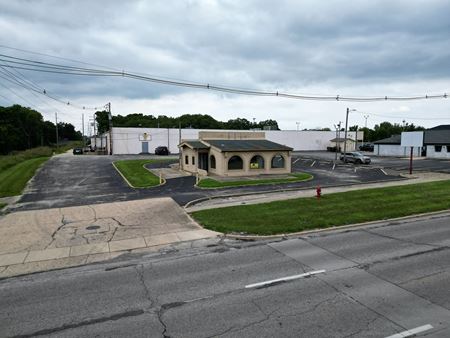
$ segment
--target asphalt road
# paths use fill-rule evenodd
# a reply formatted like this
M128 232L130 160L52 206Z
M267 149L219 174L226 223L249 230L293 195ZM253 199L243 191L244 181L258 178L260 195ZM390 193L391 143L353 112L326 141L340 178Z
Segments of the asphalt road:
M448 287L450 276L450 227L450 214L421 220L377 224L349 230L320 233L282 241L247 243L228 241L208 245L204 244L159 254L128 257L118 261L0 280L0 332L2 337L283 337L387 337L406 330L422 328L427 337L450 337L450 295ZM260 287L248 287L252 284L305 273L319 271L315 275L283 282L270 283Z
M190 201L204 197L227 194L239 194L297 188L310 188L319 185L323 187L337 185L343 185L399 179L398 175L387 175L378 168L367 166L339 165L333 169L333 164L325 160L313 160L294 157L292 161L293 171L307 172L314 175L314 179L310 181L286 184L278 184L262 186L234 187L216 190L199 189L194 187L195 177L184 177L168 179L166 185L145 189L131 189L113 167L112 162L119 159L140 158L149 158L140 156L80 156L66 155L51 158L34 177L18 203L11 208L18 210L25 210L75 206L154 197L172 197L179 205L184 205Z

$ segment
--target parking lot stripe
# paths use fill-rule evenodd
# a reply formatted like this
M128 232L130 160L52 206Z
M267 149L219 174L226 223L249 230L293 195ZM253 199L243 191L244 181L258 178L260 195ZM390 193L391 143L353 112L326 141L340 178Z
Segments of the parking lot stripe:
M301 158L297 158L293 163L293 164L297 163L300 159Z
M313 271L297 275L289 276L277 279L262 282L246 285L245 288L254 288L268 285L280 282L284 282L302 278L309 277L313 275L320 274L325 272L325 270L316 270L318 271Z
M433 329L433 326L429 324L427 324L425 325L401 332L390 336L385 338L400 338L411 337L419 333Z
M313 164L312 162L311 167L313 167L316 162L317 161L313 161Z

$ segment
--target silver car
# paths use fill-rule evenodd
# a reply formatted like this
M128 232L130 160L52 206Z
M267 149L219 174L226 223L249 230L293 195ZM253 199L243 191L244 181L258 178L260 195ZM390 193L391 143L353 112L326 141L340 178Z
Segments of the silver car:
M345 162L346 163L364 164L368 164L372 163L370 157L366 156L360 152L348 152L344 155L343 152L340 156L340 160Z

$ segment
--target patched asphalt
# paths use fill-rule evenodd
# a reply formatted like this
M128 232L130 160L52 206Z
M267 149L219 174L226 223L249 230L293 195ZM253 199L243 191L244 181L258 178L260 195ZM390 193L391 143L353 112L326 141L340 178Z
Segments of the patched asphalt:
M49 160L38 172L29 184L22 197L16 205L12 206L12 210L26 210L73 206L139 199L153 197L171 197L181 206L193 200L205 197L227 194L245 194L286 189L307 188L315 187L319 185L323 187L327 186L357 184L378 181L385 181L403 179L397 174L388 174L378 167L370 166L336 165L333 170L333 163L328 160L317 160L294 156L292 160L293 171L307 172L314 175L314 179L309 181L284 184L276 184L260 186L235 187L205 190L194 187L195 177L191 176L168 179L165 185L151 188L137 189L129 187L112 165L112 162L120 159L149 158L141 156L96 156L92 155L76 156L66 154L62 156L56 156ZM162 164L155 164L154 167L168 166L169 163L176 163L176 158Z

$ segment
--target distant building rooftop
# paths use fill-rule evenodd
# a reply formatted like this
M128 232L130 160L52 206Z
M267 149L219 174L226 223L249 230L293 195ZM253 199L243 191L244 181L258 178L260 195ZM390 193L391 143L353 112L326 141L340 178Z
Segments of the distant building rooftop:
M374 142L374 144L401 144L401 135L399 134L397 135L392 135L391 137L379 140Z
M204 142L207 143L223 152L226 151L292 151L293 148L286 146L271 141L260 139L262 140L208 140Z

